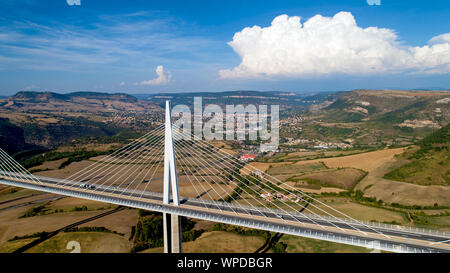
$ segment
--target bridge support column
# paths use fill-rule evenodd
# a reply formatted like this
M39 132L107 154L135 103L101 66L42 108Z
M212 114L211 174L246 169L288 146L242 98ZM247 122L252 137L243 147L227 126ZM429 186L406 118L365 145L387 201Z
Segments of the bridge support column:
M171 225L171 219L170 214L164 213L163 214L163 229L164 247L164 253L171 253L171 233L170 229Z
M171 243L172 253L181 253L182 251L182 244L181 225L181 220L179 215L171 214L171 231L172 239Z
M166 101L165 130L165 143L164 166L163 203L168 204L172 201L174 206L179 206L180 202L179 203L178 182L177 177L176 162L173 143L173 137L170 107L169 101ZM179 215L164 213L163 216L164 251L166 253L181 253L181 245L182 241L180 221L180 217Z
M182 253L182 246L181 225L181 221L180 216L173 214L163 213L163 219L164 253Z

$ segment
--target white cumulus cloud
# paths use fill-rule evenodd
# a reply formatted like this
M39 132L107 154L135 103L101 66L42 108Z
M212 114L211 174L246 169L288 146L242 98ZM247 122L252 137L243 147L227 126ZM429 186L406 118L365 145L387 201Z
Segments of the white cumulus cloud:
M139 83L136 84L145 85L165 85L170 82L172 81L172 74L171 76L170 72L166 72L165 73L164 68L162 65L158 65L155 71L158 77L150 80L144 81L142 81Z
M340 12L331 17L326 17L319 15L312 17L302 24L299 16L278 15L268 27L253 26L245 28L235 34L232 41L228 43L242 60L239 66L229 69L219 70L220 78L243 78L275 76L291 76L308 77L320 75L339 74L359 75L390 72L397 73L401 72L414 73L450 73L450 33L442 34L431 39L428 44L421 47L417 47L402 45L398 40L396 33L390 29L374 27L361 28L357 24L351 12Z
M450 33L447 33L443 34L436 36L431 39L430 38L429 44L431 45L445 43L450 43Z

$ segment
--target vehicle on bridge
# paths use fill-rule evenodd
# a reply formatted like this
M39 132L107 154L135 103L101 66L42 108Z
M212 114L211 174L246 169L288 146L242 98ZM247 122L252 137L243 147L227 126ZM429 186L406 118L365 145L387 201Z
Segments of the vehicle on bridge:
M80 188L89 189L94 189L97 188L93 185L87 184L88 183L84 183L80 185Z

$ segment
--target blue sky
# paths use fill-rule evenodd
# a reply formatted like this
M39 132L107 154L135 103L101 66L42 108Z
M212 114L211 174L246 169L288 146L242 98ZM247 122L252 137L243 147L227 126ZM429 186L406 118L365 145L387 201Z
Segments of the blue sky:
M449 38L450 28L450 3L446 1L395 1L381 0L381 5L369 5L366 0L338 1L282 1L247 1L192 0L188 1L107 1L81 0L81 6L70 6L63 0L0 0L0 95L9 95L21 90L45 90L63 92L84 90L95 91L140 93L238 90L280 90L304 92L310 91L347 90L362 88L450 88Z

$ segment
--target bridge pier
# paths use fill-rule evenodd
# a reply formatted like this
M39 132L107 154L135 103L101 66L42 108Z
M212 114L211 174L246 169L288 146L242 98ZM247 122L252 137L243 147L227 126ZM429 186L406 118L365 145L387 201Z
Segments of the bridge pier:
M179 215L163 213L163 220L164 242L164 253L182 253L182 247L181 224L181 220Z

